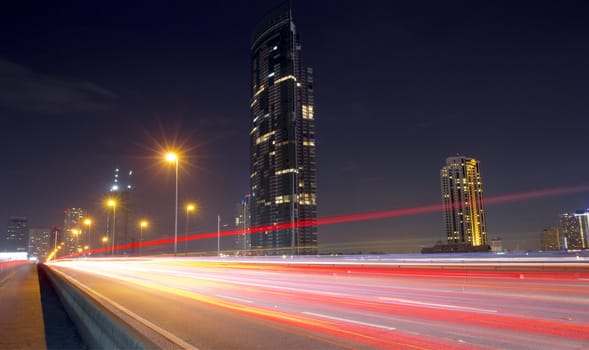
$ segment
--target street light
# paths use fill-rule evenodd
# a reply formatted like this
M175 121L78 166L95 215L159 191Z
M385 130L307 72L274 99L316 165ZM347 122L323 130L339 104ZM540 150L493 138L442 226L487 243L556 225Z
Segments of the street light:
M185 253L189 252L188 251L187 244L187 235L189 227L189 213L195 210L196 210L196 205L190 203L186 205L186 222L185 241Z
M147 227L148 226L148 222L144 220L142 220L139 225L140 227L140 238L139 251L139 255L142 255L142 237L143 229Z
M169 152L165 154L165 159L169 162L175 162L175 211L174 215L175 219L174 232L174 254L176 257L177 251L177 237L178 215L178 167L179 159L177 154L173 152Z
M87 232L88 238L87 240L88 246L91 246L91 236L90 236L92 220L88 218L84 220L84 223L88 228Z
M116 208L117 202L113 199L109 199L107 203L108 206L113 207L113 225L112 236L111 251L111 255L114 255L114 247L116 236Z

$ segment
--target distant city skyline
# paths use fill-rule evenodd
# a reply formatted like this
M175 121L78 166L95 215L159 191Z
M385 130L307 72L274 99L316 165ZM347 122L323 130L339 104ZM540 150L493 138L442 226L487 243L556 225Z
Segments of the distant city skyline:
M589 109L589 68L584 60L589 54L589 5L581 2L443 3L434 1L397 3L373 0L331 2L293 1L293 12L307 62L312 62L315 97L318 218L436 205L441 206L439 170L446 156L458 153L475 157L484 164L484 197L490 198L562 188L578 190L514 201L486 203L487 238L501 237L506 250L539 249L544 228L559 225L560 215L589 207L589 165L583 162ZM151 222L143 236L146 241L173 235L174 172L161 161L161 152L173 147L183 151L179 187L180 203L197 202L200 209L190 216L192 234L216 232L218 215L224 225L233 225L235 205L250 189L251 95L250 33L264 13L281 2L262 0L253 2L161 5L145 3L133 5L106 1L99 4L8 4L0 15L0 28L7 38L0 49L0 114L3 118L0 143L5 152L6 166L0 177L0 218L27 216L30 227L62 226L64 208L85 208L94 219L92 230L98 238L106 233L109 210L104 204L113 168L133 169L133 212ZM414 252L446 238L443 210L422 214L321 226L320 252ZM216 240L191 241L193 249L216 252ZM138 237L140 229L131 217L127 239ZM221 239L222 246L232 246L233 237Z

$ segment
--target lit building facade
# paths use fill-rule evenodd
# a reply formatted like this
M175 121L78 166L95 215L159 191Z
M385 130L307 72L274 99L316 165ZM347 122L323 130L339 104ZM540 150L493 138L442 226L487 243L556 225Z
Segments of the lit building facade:
M26 217L11 216L8 221L6 233L0 236L0 251L9 252L14 252L27 253L28 249L28 242L29 236L28 221Z
M29 228L29 234L28 253L30 258L35 258L39 260L43 260L53 248L54 243L52 241L52 230L48 228Z
M287 1L267 14L258 24L253 32L251 48L251 115L252 121L250 133L251 141L251 227L269 227L265 231L251 234L252 251L256 254L316 254L318 245L317 227L313 224L317 216L315 145L315 122L313 94L313 75L311 69L302 67L300 53L300 40L292 20L290 5ZM270 229L274 225L287 225L279 229ZM300 221L308 224L299 226Z
M85 211L80 208L69 208L64 210L64 223L61 237L61 241L63 244L62 252L60 252L60 255L67 255L76 253L83 240L83 222Z
M554 251L561 250L561 238L560 231L558 227L550 227L543 230L541 237L541 250L546 251Z
M251 249L251 239L248 230L250 228L251 214L251 196L247 194L241 202L236 204L235 209L235 228L239 233L235 235L235 248L238 253L242 255L248 255Z
M474 246L482 246L487 245L487 232L483 196L482 182L479 161L473 158L457 156L447 158L446 164L441 170L441 185L446 231L448 244L470 244Z
M129 170L126 175L122 175L120 168L116 168L114 174L112 183L110 187L108 196L116 201L116 206L114 214L113 209L109 210L108 220L109 222L107 230L111 238L113 231L115 234L113 238L114 246L122 244L130 243L129 232L129 228L132 212L132 198L131 194L133 188L131 184L133 174L133 170Z
M589 211L585 210L581 210L574 213L566 213L561 215L560 222L562 231L563 243L562 242L563 249L574 250L589 248L588 244L589 216Z

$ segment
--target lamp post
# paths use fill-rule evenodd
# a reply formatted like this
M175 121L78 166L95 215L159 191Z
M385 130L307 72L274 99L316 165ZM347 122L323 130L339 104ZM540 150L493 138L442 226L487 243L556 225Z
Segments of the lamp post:
M146 220L142 220L139 225L140 227L140 236L139 253L140 257L142 254L142 239L143 229L147 227L148 226L148 222Z
M88 227L87 232L87 245L90 246L91 246L91 234L90 236L92 220L88 218L86 220L85 218L84 224Z
M113 208L113 225L112 234L111 251L111 255L114 255L114 247L116 236L116 207L117 203L114 199L110 199L107 203L108 206Z
M185 253L189 252L188 251L187 242L187 236L189 228L189 213L195 210L196 208L197 207L193 204L190 203L186 205L186 219L185 238Z
M103 236L101 240L103 245L103 250L106 254L106 243L108 242L108 238L107 236Z
M58 230L56 229L54 229L55 236L54 239L54 249L56 252L57 248L58 232Z
M175 209L174 216L175 220L174 229L174 257L177 253L177 247L178 211L178 167L179 159L177 154L173 152L169 152L165 155L165 159L169 162L175 162Z

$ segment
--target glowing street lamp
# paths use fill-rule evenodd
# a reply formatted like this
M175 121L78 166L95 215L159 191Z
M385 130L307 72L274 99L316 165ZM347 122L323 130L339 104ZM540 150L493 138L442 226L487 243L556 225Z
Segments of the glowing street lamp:
M174 255L178 254L177 253L177 239L178 217L178 166L179 160L178 155L174 152L168 152L165 156L166 161L175 163L175 211L174 215L175 219L174 232Z
M143 229L148 227L148 223L146 220L142 220L139 224L140 228L140 240L139 251L139 255L142 255L142 239Z
M106 202L108 206L113 208L113 225L112 236L111 251L111 255L114 255L114 247L116 236L116 209L117 203L114 199L110 199Z
M186 205L186 222L185 241L185 253L189 252L188 251L187 242L187 235L189 228L189 213L196 210L196 206L197 205L190 203Z

